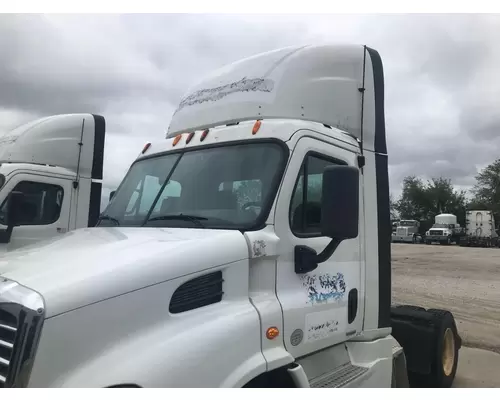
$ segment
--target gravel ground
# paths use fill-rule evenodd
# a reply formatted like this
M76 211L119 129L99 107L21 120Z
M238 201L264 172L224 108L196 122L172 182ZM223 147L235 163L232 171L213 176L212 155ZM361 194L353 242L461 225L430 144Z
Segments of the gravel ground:
M440 308L449 310L454 314L464 346L489 350L500 354L500 249L496 248L488 249L451 246L405 244L392 244L392 291L393 303L418 305L427 308Z

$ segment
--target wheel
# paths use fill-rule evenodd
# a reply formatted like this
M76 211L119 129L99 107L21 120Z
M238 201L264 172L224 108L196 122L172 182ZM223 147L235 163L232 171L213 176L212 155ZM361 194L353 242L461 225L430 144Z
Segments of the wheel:
M455 377L457 369L459 356L459 351L461 340L458 334L454 318L450 312L445 310L429 309L428 312L433 314L437 328L434 356L432 362L430 375L425 378L425 382L427 387L447 388L451 387Z

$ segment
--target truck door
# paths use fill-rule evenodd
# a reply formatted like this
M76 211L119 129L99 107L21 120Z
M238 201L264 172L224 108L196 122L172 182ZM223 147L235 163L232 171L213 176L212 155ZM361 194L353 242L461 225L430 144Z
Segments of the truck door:
M360 198L360 225L358 237L341 243L329 260L320 264L314 271L304 274L295 274L294 261L294 246L305 245L315 249L318 255L329 244L330 238L320 236L322 174L325 167L336 164L345 164L357 166L357 156L354 152L308 137L303 137L297 143L293 151L276 206L275 223L276 232L280 240L281 254L278 260L276 292L282 307L284 327L283 339L287 349L295 358L345 341L362 330L364 295L364 277L362 277L364 258L361 248L364 228L363 203ZM360 182L360 197L364 193Z
M69 227L69 216L72 185L72 180L47 176L24 173L19 173L10 179L2 190L3 194L0 209L0 229L6 229L5 218L7 212L5 199L10 191L18 191L24 193L23 212L23 219L20 226L14 228L10 241L6 246L7 251L34 243L66 232Z

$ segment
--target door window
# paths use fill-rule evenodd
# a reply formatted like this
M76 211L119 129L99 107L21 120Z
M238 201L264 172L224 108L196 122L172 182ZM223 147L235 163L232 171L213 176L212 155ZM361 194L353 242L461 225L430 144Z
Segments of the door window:
M338 165L340 162L332 160L315 155L309 154L305 158L300 170L292 197L289 217L291 230L296 236L303 237L313 237L321 235L321 214L322 184L323 172L326 167L333 165Z
M17 184L13 190L24 194L21 206L21 218L20 225L49 225L54 223L58 220L60 216L64 192L63 188L57 185L38 182L26 181L22 181ZM7 212L7 203L5 199L0 209L0 223L5 225Z

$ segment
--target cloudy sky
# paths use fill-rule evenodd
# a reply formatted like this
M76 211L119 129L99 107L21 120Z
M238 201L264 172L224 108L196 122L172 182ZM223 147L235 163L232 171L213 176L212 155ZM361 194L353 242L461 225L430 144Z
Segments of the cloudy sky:
M425 178L442 176L452 178L456 185L465 188L473 184L476 171L500 156L500 99L500 77L497 72L500 61L500 15L244 15L146 15L3 15L0 20L0 133L25 122L44 115L73 112L90 112L105 115L107 122L107 136L105 152L105 188L115 188L146 141L163 138L173 111L187 87L215 68L253 54L289 45L328 42L367 44L380 52L384 62L386 85L386 115L392 192L397 196L402 178L409 174L417 174Z

